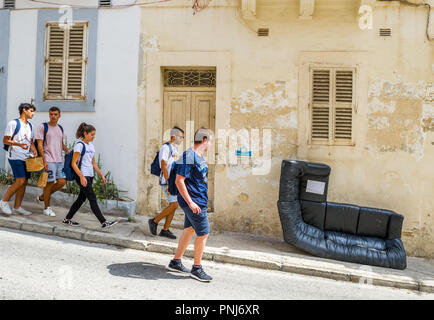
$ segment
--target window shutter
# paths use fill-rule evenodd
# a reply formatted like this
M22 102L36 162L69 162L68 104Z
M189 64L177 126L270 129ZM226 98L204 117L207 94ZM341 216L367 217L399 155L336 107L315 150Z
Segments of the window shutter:
M85 55L86 49L86 24L75 24L69 29L68 50L67 66L66 89L66 99L84 99L84 87L85 73L87 60Z
M312 140L329 140L329 131L330 105L330 89L331 85L330 80L330 70L313 70L312 79L312 111L311 134Z
M334 134L335 139L347 140L351 141L352 137L352 121L353 99L353 76L354 72L351 70L336 70L335 75L335 111Z
M65 30L56 25L48 25L47 36L47 46L45 62L46 76L46 85L45 98L52 99L62 99L63 93L64 65L65 43Z
M15 0L4 0L3 8L6 9L15 9Z
M99 0L99 7L111 7L111 0Z

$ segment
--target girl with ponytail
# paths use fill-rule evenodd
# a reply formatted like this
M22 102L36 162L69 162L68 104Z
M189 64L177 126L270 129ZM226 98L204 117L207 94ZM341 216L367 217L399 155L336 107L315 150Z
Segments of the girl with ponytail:
M102 228L111 227L118 222L113 222L107 221L103 215L98 205L96 196L93 189L92 185L95 171L100 176L104 185L107 182L105 176L95 162L95 149L92 142L95 138L96 130L94 126L84 123L81 123L76 132L76 138L78 139L75 145L71 165L77 176L75 180L80 188L80 192L78 197L71 207L66 217L63 221L63 224L78 226L78 223L71 220L76 213L88 198L93 213L101 223ZM84 147L85 152L81 158L81 155Z

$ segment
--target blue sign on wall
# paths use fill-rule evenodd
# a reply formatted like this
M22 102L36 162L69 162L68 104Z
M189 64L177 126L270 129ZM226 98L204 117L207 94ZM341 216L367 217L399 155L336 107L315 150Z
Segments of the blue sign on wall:
M247 149L246 147L242 147L238 150L236 150L236 156L247 157L251 157L252 155L252 151Z

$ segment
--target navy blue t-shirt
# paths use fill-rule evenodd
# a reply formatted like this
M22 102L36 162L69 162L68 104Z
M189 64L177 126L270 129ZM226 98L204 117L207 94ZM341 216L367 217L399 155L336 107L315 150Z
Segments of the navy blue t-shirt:
M198 154L191 148L183 153L182 157L176 163L176 173L186 178L184 181L188 192L193 202L194 202L201 208L207 208L208 200L208 167L204 158ZM180 193L178 193L177 199L180 206L183 207L189 207Z

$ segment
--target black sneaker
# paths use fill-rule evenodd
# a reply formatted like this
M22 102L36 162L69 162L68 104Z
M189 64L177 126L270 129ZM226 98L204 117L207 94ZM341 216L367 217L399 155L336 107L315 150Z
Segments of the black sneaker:
M173 271L181 273L190 273L190 271L183 265L181 261L179 261L171 260L169 264L166 268L167 269L171 271Z
M210 282L212 279L212 277L206 274L203 269L201 265L200 267L195 269L194 266L192 269L190 275L193 278L202 282Z
M109 228L118 223L118 221L112 221L114 222L106 221L102 224L102 226L100 227L105 228Z
M155 223L153 218L152 218L148 220L148 224L149 224L150 231L153 235L157 235L157 229L158 223Z
M62 224L73 226L79 226L79 223L75 222L71 220L67 220L65 218L62 222Z
M161 230L159 235L163 237L166 237L172 239L176 239L176 236L169 230L163 230L165 229Z

